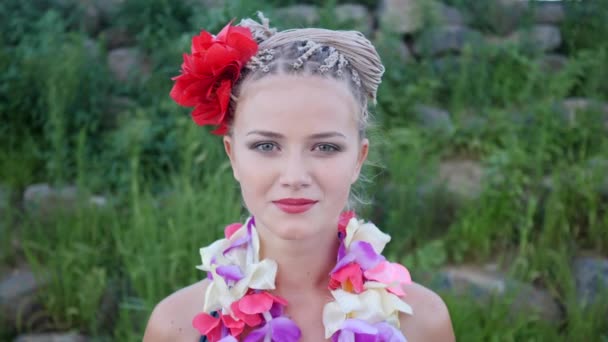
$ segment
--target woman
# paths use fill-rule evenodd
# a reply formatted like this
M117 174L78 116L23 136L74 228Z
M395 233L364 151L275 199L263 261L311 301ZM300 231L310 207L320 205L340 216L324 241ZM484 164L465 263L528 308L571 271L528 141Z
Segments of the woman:
M144 341L363 341L453 341L454 337L448 311L443 301L433 292L411 281L407 269L382 257L381 252L390 238L372 224L356 218L352 211L347 211L351 185L357 180L370 144L364 133L369 122L368 100L374 101L384 68L373 45L359 32L316 29L300 29L275 32L260 13L261 24L248 18L235 27L229 24L215 37L204 31L192 40L192 54L184 56L181 75L176 77L171 96L178 104L195 107L191 115L198 125L215 125L213 133L223 136L223 143L250 217L243 223L226 226L225 238L201 249L202 264L198 267L208 273L207 279L176 292L157 305L149 319Z

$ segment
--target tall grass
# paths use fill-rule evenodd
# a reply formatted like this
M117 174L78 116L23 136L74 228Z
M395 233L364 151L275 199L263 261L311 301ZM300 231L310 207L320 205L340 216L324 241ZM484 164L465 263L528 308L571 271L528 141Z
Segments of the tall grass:
M134 33L138 46L150 57L153 72L147 80L117 84L106 71L103 44L97 57L84 48L85 33L76 31L78 20L42 1L0 5L16 14L0 21L0 66L7 70L0 77L0 177L13 193L21 193L27 185L37 182L78 185L80 204L40 216L14 208L3 220L0 259L12 265L21 252L46 286L39 294L45 309L21 322L20 332L46 318L52 329L78 329L101 340L140 341L145 322L155 304L173 291L200 280L198 249L221 236L224 225L243 219L244 209L220 141L192 123L187 109L178 107L167 97L182 52L188 49L189 37L203 27L215 33L230 19L254 15L259 4L245 1L229 2L225 8L206 9L163 0L125 2L116 17L116 24ZM387 256L408 265L414 275L454 263L497 263L509 277L544 287L560 304L565 316L561 322L547 322L526 313L513 315L511 297L498 297L484 304L444 292L459 340L483 341L608 340L608 330L603 319L608 311L607 293L585 308L578 300L571 267L572 258L583 252L606 256L608 252L608 204L606 196L608 145L604 113L594 107L577 112L573 121L559 104L568 96L608 100L606 59L608 47L600 38L607 28L602 12L578 25L578 18L589 11L570 1L569 12L562 28L569 60L560 72L545 72L540 66L539 53L520 46L470 45L459 55L441 59L420 58L402 62L396 52L402 38L383 31L377 42L387 69L374 113L379 125L371 136L374 168L365 171L373 182L360 185L374 201L362 212L394 237ZM467 158L484 168L480 194L465 198L451 192L436 178L442 161ZM413 110L421 103L449 110L451 130L426 126ZM321 21L326 27L345 28L332 20L335 0L322 5ZM108 102L116 96L132 98L133 105L119 113L110 113ZM493 33L501 32L502 25L479 16L471 25ZM473 13L484 13L487 5L460 0L449 0L451 4L469 9ZM92 191L107 196L107 205L102 208L87 204ZM294 1L271 1L261 8L272 20L275 8ZM20 240L24 251L15 251L9 241ZM600 2L589 5L597 11ZM15 206L13 195L8 205Z

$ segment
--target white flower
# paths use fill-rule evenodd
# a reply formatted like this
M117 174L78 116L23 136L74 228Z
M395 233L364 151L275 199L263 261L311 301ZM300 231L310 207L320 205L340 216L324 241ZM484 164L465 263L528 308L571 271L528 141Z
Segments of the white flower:
M346 236L344 242L346 248L349 248L352 243L356 241L364 241L370 243L376 252L376 253L381 254L387 243L391 240L390 236L384 233L371 222L366 223L362 220L358 220L353 217L350 220L346 228Z
M359 294L350 293L339 289L331 292L335 300L326 304L323 311L323 321L325 328L325 337L330 338L336 331L340 330L345 320L351 318L360 319L372 324L384 321L396 327L399 327L399 312L403 312L408 314L412 314L412 310L411 306L404 302L398 297L382 288L374 288L372 287Z
M211 273L212 280L206 289L204 311L209 312L223 308L229 308L233 302L240 299L245 295L249 288L263 290L270 290L275 288L275 280L277 269L277 263L271 259L259 260L259 238L255 229L251 229L251 235L248 239L247 230L248 221L228 238L219 240L206 247L200 249L202 264L196 268ZM229 285L222 276L218 275L217 268L223 266L237 266L242 274L243 278ZM249 240L241 246L234 246L245 240ZM235 247L228 250L231 246Z

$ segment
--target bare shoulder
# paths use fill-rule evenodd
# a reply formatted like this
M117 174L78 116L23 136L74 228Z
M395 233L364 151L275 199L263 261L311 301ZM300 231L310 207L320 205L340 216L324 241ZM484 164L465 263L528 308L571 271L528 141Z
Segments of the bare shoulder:
M454 333L448 309L445 303L440 296L431 290L417 283L412 283L404 287L406 294L405 301L413 308L413 315L409 315L405 314L401 316L401 329L409 342L416 342L420 341L427 342L448 342L455 341Z
M208 280L203 280L194 284L179 290L164 299L156 305L148 321L145 333L143 339L144 342L185 341L193 342L198 340L199 336L198 332L193 328L191 323L194 316L201 311L204 303L204 296L205 290L208 284Z

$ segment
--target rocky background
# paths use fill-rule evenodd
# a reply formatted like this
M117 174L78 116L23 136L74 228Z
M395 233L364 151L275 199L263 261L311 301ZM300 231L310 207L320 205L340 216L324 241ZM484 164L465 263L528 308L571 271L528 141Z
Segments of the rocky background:
M608 7L601 2L569 1L470 0L431 1L397 0L292 4L288 1L255 2L210 0L141 0L33 1L0 5L2 27L0 60L3 70L0 92L1 137L0 172L0 340L38 341L138 340L154 302L203 276L194 272L198 248L219 235L221 226L241 214L237 191L232 184L218 142L190 124L186 110L171 103L167 95L190 37L199 27L215 32L231 19L254 15L261 8L278 28L313 26L360 30L375 42L388 68L375 111L379 125L371 140L379 142L368 173L374 181L360 186L373 202L361 211L394 236L388 256L410 267L415 280L438 291L448 302L459 340L608 340L608 151ZM191 238L204 225L210 232ZM203 218L204 212L217 208L215 216Z

